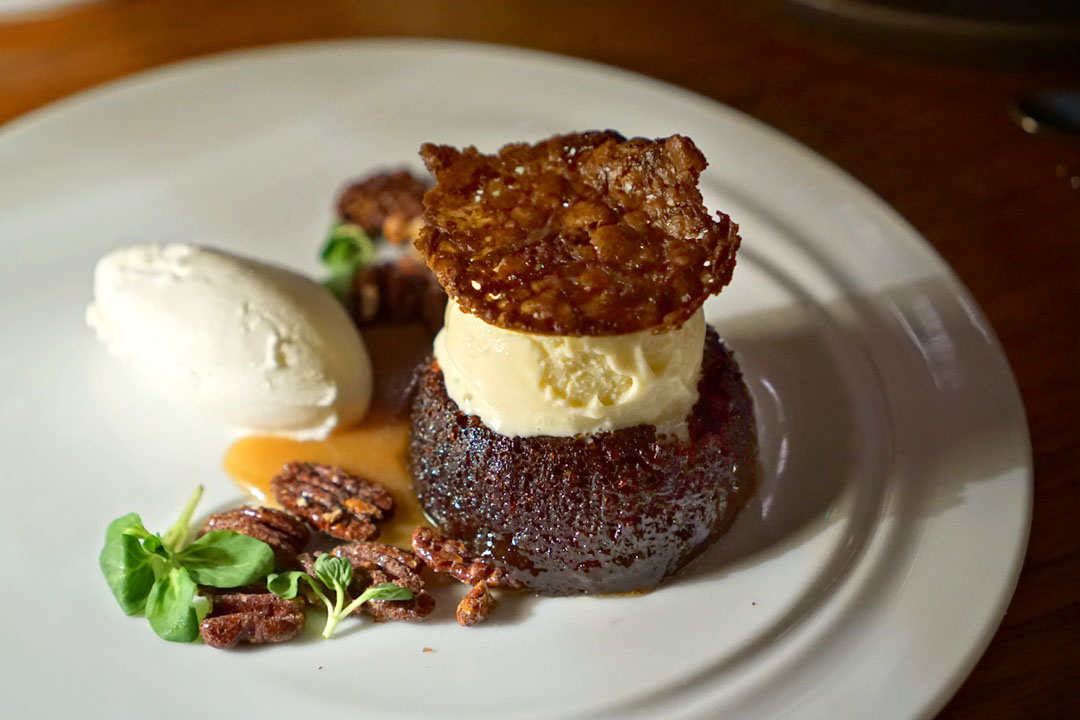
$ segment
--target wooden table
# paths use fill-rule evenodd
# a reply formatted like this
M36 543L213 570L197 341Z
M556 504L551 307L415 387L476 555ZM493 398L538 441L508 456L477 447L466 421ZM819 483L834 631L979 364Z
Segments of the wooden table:
M526 46L602 61L670 81L736 107L791 135L849 171L895 207L935 246L968 286L996 329L1017 377L1027 410L1034 450L1036 494L1031 540L1019 587L1001 627L975 671L939 717L947 719L1080 718L1080 380L1080 146L1023 134L1007 116L1006 105L1024 91L1056 85L1080 86L1080 71L1064 68L1018 70L983 68L883 55L830 38L788 20L777 9L749 11L734 2L684 2L682 13L671 17L658 3L548 1L525 3L502 2L228 0L119 0L86 5L0 24L0 122L87 87L171 61L242 47L333 37L404 36L456 38Z

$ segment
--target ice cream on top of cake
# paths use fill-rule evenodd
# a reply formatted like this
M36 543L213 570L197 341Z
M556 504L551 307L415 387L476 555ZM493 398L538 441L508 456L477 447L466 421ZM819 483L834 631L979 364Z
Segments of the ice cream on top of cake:
M451 297L434 350L449 395L464 413L477 416L491 429L508 436L569 435L610 431L642 424L655 426L658 432L686 436L686 418L697 399L705 332L702 302L729 282L739 241L736 225L725 214L708 215L696 185L706 160L690 139L678 135L658 140L630 139L609 131L559 136L534 145L507 145L496 155L427 144L420 153L439 183L426 197L425 224L416 244Z

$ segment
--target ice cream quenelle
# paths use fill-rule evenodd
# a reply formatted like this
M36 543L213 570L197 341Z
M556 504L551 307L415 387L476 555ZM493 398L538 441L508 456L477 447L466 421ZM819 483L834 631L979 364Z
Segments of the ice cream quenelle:
M95 272L95 301L87 308L87 322L114 355L127 361L164 395L195 406L202 413L245 432L287 435L299 439L321 439L337 426L356 423L367 411L373 383L370 360L364 342L343 307L324 287L295 272L224 252L180 244L143 244L117 249L99 260Z
M705 332L704 314L701 308L680 327L657 334L649 330L610 336L567 336L527 333L499 328L461 310L452 300L447 307L444 327L435 340L434 353L444 377L447 393L464 413L478 416L489 428L505 436L572 436L581 433L607 432L643 424L655 426L658 433L687 437L687 418L697 400Z

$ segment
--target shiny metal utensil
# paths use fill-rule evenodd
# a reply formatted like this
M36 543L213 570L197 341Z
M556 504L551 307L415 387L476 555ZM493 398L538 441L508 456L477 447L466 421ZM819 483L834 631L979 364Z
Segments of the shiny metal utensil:
M1065 135L1074 140L1080 140L1080 90L1068 90L1061 89L1041 92L1019 98L1010 110L1015 119L1024 131L1033 134L1052 133Z

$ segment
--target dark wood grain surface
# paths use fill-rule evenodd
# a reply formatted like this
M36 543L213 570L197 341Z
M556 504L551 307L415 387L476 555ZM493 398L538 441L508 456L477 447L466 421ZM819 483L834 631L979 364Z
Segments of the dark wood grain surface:
M0 122L102 82L176 60L237 48L331 37L406 36L457 38L532 47L596 60L664 79L729 104L791 135L853 174L903 214L947 260L977 299L1001 339L1020 386L1030 425L1035 467L1035 504L1031 541L1017 591L1003 623L978 666L940 716L945 719L1080 718L1080 406L1080 145L1023 134L1005 110L1021 92L1056 86L1080 87L1080 72L1061 63L1016 70L1004 61L992 65L913 58L834 38L791 19L780 5L750 10L740 3L508 2L222 0L117 0L77 6L38 17L0 18Z

